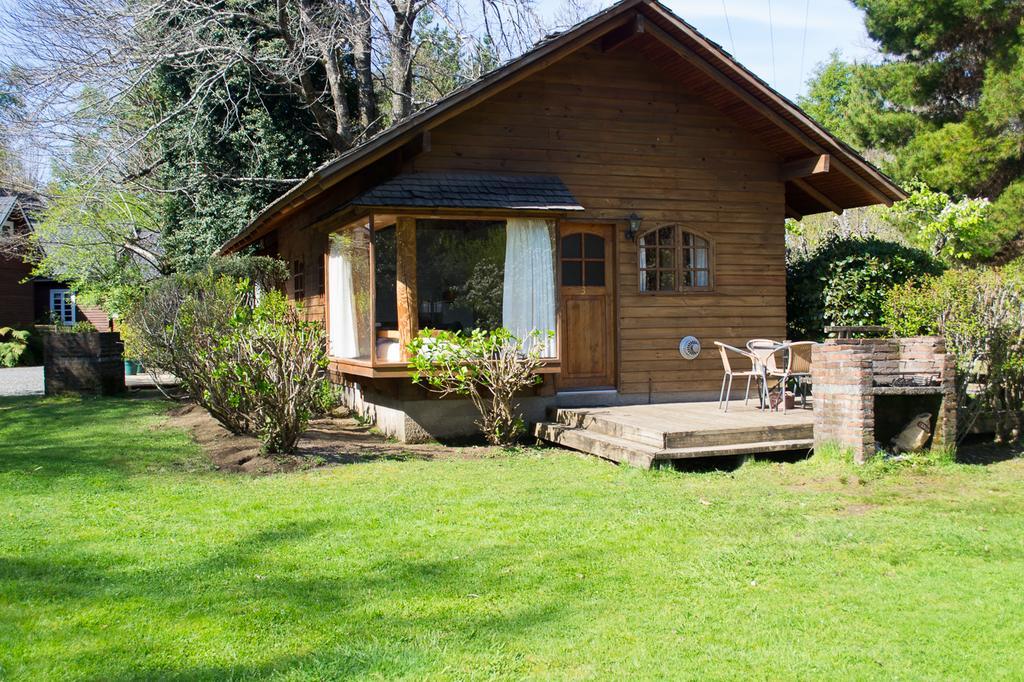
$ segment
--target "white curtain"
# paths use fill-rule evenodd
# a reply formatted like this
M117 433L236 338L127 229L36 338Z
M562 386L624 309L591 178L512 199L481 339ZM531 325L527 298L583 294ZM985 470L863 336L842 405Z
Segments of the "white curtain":
M640 237L638 241L639 255L639 275L640 291L643 292L647 291L647 278L645 270L648 266L647 261L646 237Z
M693 241L695 247L693 251L694 257L693 267L696 268L694 285L700 287L706 287L709 285L708 280L708 257L709 249L708 242L701 238L694 236Z
M503 326L520 338L524 338L533 331L538 331L545 335L542 356L553 358L556 354L556 339L547 337L547 332L556 330L556 300L554 270L554 248L548 223L542 219L511 218L507 222L507 228L503 299Z
M330 355L339 358L355 358L359 356L357 324L353 278L352 248L345 248L344 242L351 236L332 235L330 241L330 250L328 266L329 330Z

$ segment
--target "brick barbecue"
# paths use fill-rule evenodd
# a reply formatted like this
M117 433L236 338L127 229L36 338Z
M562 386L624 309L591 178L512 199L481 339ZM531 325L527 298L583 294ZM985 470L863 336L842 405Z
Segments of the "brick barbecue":
M830 339L813 349L812 374L814 401L814 447L829 443L852 449L857 462L861 464L876 453L876 441L884 445L916 414L926 412L932 413L933 429L931 443L933 447L956 443L956 411L955 364L953 356L946 352L944 338L928 336L924 337L896 338Z

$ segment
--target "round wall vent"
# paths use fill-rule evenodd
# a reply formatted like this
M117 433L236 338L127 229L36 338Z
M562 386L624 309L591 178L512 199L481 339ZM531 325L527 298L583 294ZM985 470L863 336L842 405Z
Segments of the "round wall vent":
M685 336L679 343L678 349L681 356L685 359L692 360L697 358L701 350L701 343L695 336Z

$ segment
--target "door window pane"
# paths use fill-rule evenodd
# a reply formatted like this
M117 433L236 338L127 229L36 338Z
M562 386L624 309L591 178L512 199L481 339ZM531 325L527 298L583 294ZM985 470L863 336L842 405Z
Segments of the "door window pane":
M579 234L573 234L562 239L562 259L578 259L582 257L581 240L583 235Z
M584 257L587 259L604 259L605 244L603 239L599 236L587 233L584 237Z
M583 276L582 269L583 263L580 261L562 261L562 286L581 286L583 283Z
M585 264L585 269L584 286L597 286L601 287L605 286L605 265L603 261L587 261Z

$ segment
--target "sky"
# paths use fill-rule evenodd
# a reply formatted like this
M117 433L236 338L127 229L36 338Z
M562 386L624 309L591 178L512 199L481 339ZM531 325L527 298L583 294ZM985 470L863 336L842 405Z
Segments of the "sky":
M827 60L832 51L839 50L846 59L872 60L877 57L873 44L865 32L862 13L847 0L660 0L675 13L732 54L735 58L787 97L794 100L806 90L806 82L817 64ZM556 23L567 0L537 0L538 9L551 26ZM574 0L584 6L588 15L611 4L615 0ZM42 159L25 159L43 175L47 174L47 163ZM23 0L0 0L0 11L8 13ZM0 45L0 55L10 56L6 45Z
M863 13L847 0L661 0L675 13L721 46L745 66L789 98L794 99L806 90L806 82L817 63L827 60L832 50L840 50L847 59L868 60L875 56L874 47L864 28ZM562 0L540 0L539 5L543 14L554 13ZM598 0L588 8L594 11L611 4L608 0Z

